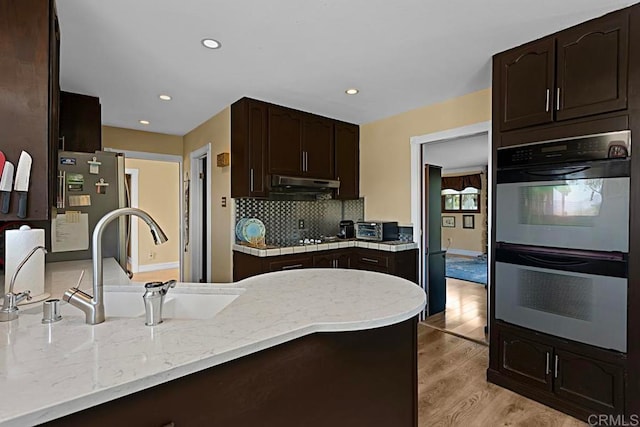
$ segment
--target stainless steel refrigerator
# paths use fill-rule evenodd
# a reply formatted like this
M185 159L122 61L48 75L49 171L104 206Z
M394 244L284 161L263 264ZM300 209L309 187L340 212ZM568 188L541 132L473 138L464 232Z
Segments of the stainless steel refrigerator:
M124 155L120 153L98 151L94 153L68 152L58 152L58 162L56 216L52 216L50 234L51 250L47 257L47 262L92 259L92 235L97 222L107 213L115 209L127 206ZM103 256L116 258L124 270L127 271L126 236L126 221L123 216L109 224L103 232Z

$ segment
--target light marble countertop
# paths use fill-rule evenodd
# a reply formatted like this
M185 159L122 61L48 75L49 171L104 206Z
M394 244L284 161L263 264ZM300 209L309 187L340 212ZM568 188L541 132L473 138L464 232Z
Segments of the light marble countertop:
M65 303L61 304L62 321L52 324L42 324L41 303L34 307L21 307L20 319L0 324L0 426L33 425L57 418L316 332L363 330L395 324L417 315L425 305L425 292L413 283L393 276L366 271L331 269L308 269L255 276L233 284L196 284L180 283L169 292L240 294L233 302L213 318L204 320L169 319L155 327L144 326L144 318L107 318L106 322L93 326L85 324L83 312ZM75 283L82 269L88 270L80 289L91 290L91 263L86 261L47 264L48 287L54 298ZM105 260L105 290L144 291L142 283L130 283L114 260Z
M399 252L418 248L418 244L414 242L397 243L373 242L350 239L346 240L315 244L300 245L268 249L260 249L238 244L233 244L233 250L255 256L260 257L264 257L311 252L349 248L361 248L377 250L389 252Z

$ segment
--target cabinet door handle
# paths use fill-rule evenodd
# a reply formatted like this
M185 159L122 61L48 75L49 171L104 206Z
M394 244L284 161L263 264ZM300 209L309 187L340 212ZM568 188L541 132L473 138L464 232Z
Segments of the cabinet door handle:
M338 186L337 191L337 195L341 194L340 193L340 186ZM340 177L338 175L337 180L340 181Z
M252 167L250 170L250 192L253 192L254 190L254 170Z
M63 137L59 137L59 142L61 142L61 150L64 151L65 151L65 136L61 136ZM60 148L60 145L59 146Z
M554 378L558 379L559 363L559 359L558 355L555 355L554 368Z
M545 374L548 375L550 374L550 353L548 352L546 352L546 367Z
M173 421L162 425L161 427L175 427L175 423Z
M550 89L546 89L546 104L545 111L548 112L549 112L550 104Z
M375 263L379 263L379 260L363 257L362 256L361 260L366 262Z
M296 264L294 265L284 266L283 265L282 270L287 270L301 268L303 267L303 264Z
M558 87L556 93L556 110L559 111L560 111L560 99L561 91L560 87Z
M308 171L308 152L306 151L304 151L304 170L305 172Z

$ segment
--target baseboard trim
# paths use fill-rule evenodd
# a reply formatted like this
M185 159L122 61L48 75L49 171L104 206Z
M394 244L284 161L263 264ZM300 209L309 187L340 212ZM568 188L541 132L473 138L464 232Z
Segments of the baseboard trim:
M179 262L175 261L177 262L160 263L144 265L138 265L138 272L148 272L162 270L171 269L175 269L179 268Z
M475 257L479 256L483 254L482 252L466 250L462 249L448 249L446 252L449 254L456 255L460 255L464 256Z

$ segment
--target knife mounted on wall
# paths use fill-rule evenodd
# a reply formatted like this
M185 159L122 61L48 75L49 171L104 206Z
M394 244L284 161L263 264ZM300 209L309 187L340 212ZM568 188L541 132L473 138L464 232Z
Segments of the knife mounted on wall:
M18 163L14 187L14 190L19 193L18 206L17 218L26 218L27 214L27 206L29 181L32 163L32 158L26 151L22 151Z
M14 167L12 163L6 160L4 167L2 175L0 179L0 213L5 214L9 213L12 184L13 184Z

